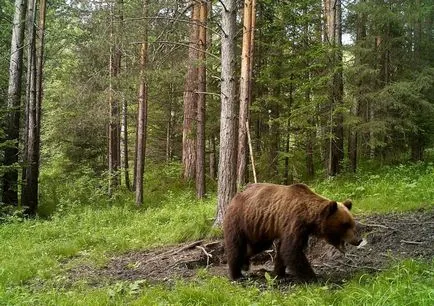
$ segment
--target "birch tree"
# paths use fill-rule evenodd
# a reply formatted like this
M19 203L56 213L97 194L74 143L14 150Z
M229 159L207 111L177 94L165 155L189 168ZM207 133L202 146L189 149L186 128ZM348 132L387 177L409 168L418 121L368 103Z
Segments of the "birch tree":
M2 200L7 205L18 205L18 170L17 166L18 160L19 125L20 117L21 85L22 81L24 37L25 21L27 2L26 0L15 0L15 9L12 32L10 56L8 92L7 103L7 111L6 140L11 142L4 152L4 167L13 167L9 168L3 177L2 186L3 193Z

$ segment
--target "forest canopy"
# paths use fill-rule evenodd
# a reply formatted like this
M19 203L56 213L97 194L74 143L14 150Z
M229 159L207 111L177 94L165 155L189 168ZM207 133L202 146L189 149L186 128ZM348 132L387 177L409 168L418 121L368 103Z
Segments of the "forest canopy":
M87 180L91 190L112 196L118 192L136 191L136 204L143 204L142 189L147 187L146 173L159 165L171 164L173 171L180 171L180 181L195 186L199 198L217 190L220 209L224 207L236 191L256 176L261 181L289 184L356 171L365 164L388 164L410 160L421 161L434 141L434 4L428 0L280 1L254 0L239 1L111 0L73 1L16 0L15 5L10 1L0 0L1 27L0 34L0 112L1 210L5 212L21 207L31 216L38 212L38 198L50 196L54 185Z

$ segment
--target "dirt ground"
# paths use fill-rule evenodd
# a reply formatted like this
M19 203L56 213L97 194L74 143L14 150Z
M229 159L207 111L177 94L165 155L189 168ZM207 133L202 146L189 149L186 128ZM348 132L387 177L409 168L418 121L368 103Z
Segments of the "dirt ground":
M338 284L359 273L375 273L386 268L398 260L413 258L431 260L434 256L434 210L421 210L414 212L364 216L358 218L358 226L363 237L367 240L367 244L362 247L347 246L347 253L344 255L323 241L315 239L310 239L307 255L320 280ZM194 278L198 270L206 268L211 275L227 276L227 266L225 260L223 244L221 240L209 241L202 240L183 244L161 248L126 253L112 258L104 267L96 268L88 266L80 266L73 268L69 271L70 281L84 279L89 283L97 286L102 283L112 282L145 280L151 283L166 283L178 279L188 280ZM247 278L260 283L265 281L264 272L273 270L273 250L269 250L254 257ZM291 275L279 282L283 285L291 284Z

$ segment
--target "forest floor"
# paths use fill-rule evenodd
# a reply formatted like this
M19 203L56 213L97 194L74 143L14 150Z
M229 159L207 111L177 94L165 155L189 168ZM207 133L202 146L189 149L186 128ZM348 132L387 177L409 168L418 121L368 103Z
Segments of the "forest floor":
M356 275L377 273L404 259L432 260L434 256L434 210L419 210L414 212L370 215L363 216L358 218L358 228L367 242L363 247L347 246L347 251L345 255L321 240L310 239L307 255L321 282L326 282L330 284L341 284ZM121 281L145 281L151 283L171 283L176 280L191 280L195 278L199 269L206 269L210 275L228 276L222 240L201 240L182 244L126 253L112 257L103 267L93 267L89 265L80 265L70 269L68 273L69 281L85 280L89 284L97 287L103 284ZM249 280L261 287L266 285L265 272L272 272L274 250L270 250L253 257L250 270L247 274ZM277 286L283 288L291 285L292 280L290 275L285 279L276 281Z

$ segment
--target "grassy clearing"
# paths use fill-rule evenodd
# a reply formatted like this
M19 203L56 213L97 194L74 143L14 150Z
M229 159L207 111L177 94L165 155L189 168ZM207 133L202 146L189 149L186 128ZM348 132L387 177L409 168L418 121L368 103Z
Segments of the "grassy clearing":
M355 213L362 212L366 213L404 211L422 208L434 208L434 168L434 164L430 162L428 163L420 163L408 165L390 166L386 166L374 171L361 171L355 174L348 174L327 180L314 183L315 190L319 193L338 200L343 200L350 197L355 203Z
M152 286L143 281L137 281L133 283L120 282L113 285L96 288L89 287L84 283L75 285L71 288L63 287L61 278L48 281L43 288L38 288L38 283L33 285L8 292L2 302L11 304L38 305L188 305L333 305L432 305L434 301L434 262L424 264L413 261L405 261L387 271L375 276L369 275L361 275L343 286L331 285L325 285L295 286L283 292L275 289L271 282L266 290L261 290L254 284L233 284L226 279L208 275L205 271L199 276L195 282L187 283L180 281L170 288L163 286Z
M169 176L169 180L161 180L161 174L150 177L146 195L147 205L141 209L134 208L132 196L124 193L107 202L104 195L89 188L97 185L91 180L67 187L52 186L50 193L58 202L54 204L59 212L49 220L36 220L24 221L13 218L0 225L0 238L3 246L0 251L0 305L119 305L127 303L139 305L171 304L186 305L190 304L201 305L285 305L349 305L353 304L378 305L432 305L434 295L434 263L423 263L412 261L400 263L389 271L375 276L365 275L351 281L341 288L322 286L297 287L285 292L274 291L270 283L270 290L260 291L254 284L246 286L232 284L225 279L210 276L205 273L194 283L180 282L173 287L151 286L143 282L123 283L93 287L83 282L67 285L65 272L61 262L73 258L69 265L85 263L96 264L104 263L111 254L134 249L139 249L197 239L215 234L210 229L215 211L216 200L214 196L203 202L196 201L193 194L180 185L170 191L171 181L178 181L176 171L169 168L160 170ZM339 199L350 197L356 202L356 213L367 212L401 211L423 207L433 207L434 189L434 164L417 164L383 169L377 172L367 172L316 183L315 190L328 196Z

